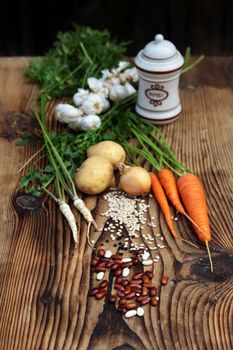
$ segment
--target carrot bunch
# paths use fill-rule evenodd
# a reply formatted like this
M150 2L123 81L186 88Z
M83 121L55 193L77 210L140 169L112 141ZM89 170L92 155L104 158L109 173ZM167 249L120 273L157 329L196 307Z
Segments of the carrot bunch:
M140 118L134 118L134 120L128 121L128 126L132 134L138 142L138 146L134 144L124 143L124 146L130 159L135 163L135 154L148 161L157 172L157 176L155 173L150 173L151 181L151 189L159 204L163 213L168 226L174 238L178 237L172 219L168 199L177 211L186 216L191 222L198 237L206 246L210 261L211 271L214 271L208 244L211 239L211 235L207 209L206 199L204 189L200 179L189 171L182 163L178 161L171 149L161 130L154 125L146 121L141 122ZM176 181L174 174L178 175L178 180Z
M213 272L213 266L208 244L211 239L211 235L206 201L204 189L200 179L195 175L191 173L186 173L180 176L176 184L175 176L170 169L162 169L158 172L158 176L152 172L150 173L151 181L151 189L161 208L168 226L174 238L178 238L173 224L168 200L172 203L176 210L187 217L191 221L195 231L200 241L205 243L207 249L211 267L211 271ZM184 205L187 211L187 214L181 202L179 195L181 196Z

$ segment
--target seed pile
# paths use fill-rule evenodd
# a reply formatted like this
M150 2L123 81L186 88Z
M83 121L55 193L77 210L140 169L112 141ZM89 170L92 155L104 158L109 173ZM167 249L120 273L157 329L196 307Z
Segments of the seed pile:
M119 191L114 191L106 194L104 197L108 204L108 210L104 213L102 215L112 219L115 227L120 229L120 226L125 225L129 233L129 236L133 236L138 237L137 231L138 233L141 228L146 222L147 219L145 215L147 212L149 207L146 203L145 199L140 198L135 196L130 196L123 192ZM116 232L121 234L121 229Z
M110 233L110 238L112 241L121 240L124 226L127 230L129 237L124 238L124 242L122 246L123 249L132 251L136 251L141 248L145 250L152 250L162 249L166 247L164 244L157 244L154 237L149 233L145 233L141 234L141 231L148 227L156 228L156 224L152 221L156 218L151 216L151 223L147 219L148 209L150 207L142 197L132 196L127 195L125 192L117 191L108 192L103 198L107 201L108 206L108 210L101 214L111 220L106 224L104 231ZM163 242L164 238L159 234L154 235ZM142 238L144 242L132 241L135 238ZM158 262L159 258L152 261L153 262ZM149 263L145 263L145 265L150 265ZM149 248L146 247L147 244Z
M110 250L99 249L97 252L97 257L92 259L91 265L97 274L96 278L101 281L98 286L90 290L89 295L95 297L97 300L105 298L107 294L107 287L109 283L107 280L103 280L105 271L109 268L114 275L114 289L116 290L116 294L111 294L108 301L113 304L115 304L119 311L124 314L127 319L136 315L143 316L144 312L143 306L149 304L152 306L157 306L159 299L156 286L151 282L154 275L152 271L138 272L133 275L131 279L127 279L130 273L130 267L141 264L146 261L142 258L147 258L146 254L150 254L142 249L139 249L133 257L124 258L120 255L112 255ZM168 276L163 276L162 281L162 286L168 283Z

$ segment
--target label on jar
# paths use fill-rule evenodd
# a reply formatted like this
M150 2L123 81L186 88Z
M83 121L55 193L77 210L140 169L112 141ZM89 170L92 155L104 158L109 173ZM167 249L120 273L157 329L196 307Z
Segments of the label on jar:
M164 91L164 85L156 84L151 84L149 89L146 89L145 92L146 97L149 99L149 103L155 106L162 105L163 101L168 98L169 94L165 89Z
M172 79L166 82L156 81L156 82L149 80L141 78L139 81L139 91L137 104L142 108L152 111L161 112L169 110L174 108L180 103L179 99L178 86L178 79Z

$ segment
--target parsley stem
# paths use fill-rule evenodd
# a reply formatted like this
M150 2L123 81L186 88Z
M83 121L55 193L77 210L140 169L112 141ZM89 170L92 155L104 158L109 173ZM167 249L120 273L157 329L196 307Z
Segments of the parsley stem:
M80 46L84 54L88 61L89 61L90 65L93 65L93 62L88 53L83 43L84 42L80 42Z

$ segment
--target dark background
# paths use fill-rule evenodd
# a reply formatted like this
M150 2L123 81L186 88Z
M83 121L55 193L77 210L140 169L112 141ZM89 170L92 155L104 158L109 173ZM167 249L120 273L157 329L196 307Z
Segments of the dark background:
M233 55L233 0L170 0L141 0L137 1L121 0L64 0L60 2L53 0L23 0L7 1L3 0L0 6L0 55L10 56L15 55L40 55L49 49L56 36L58 30L66 31L71 29L73 22L83 25L88 25L98 29L108 28L117 39L123 41L132 40L128 54L133 55L154 37L155 33L163 33L165 37L174 42L178 49L183 53L187 46L191 46L193 54L220 55Z

